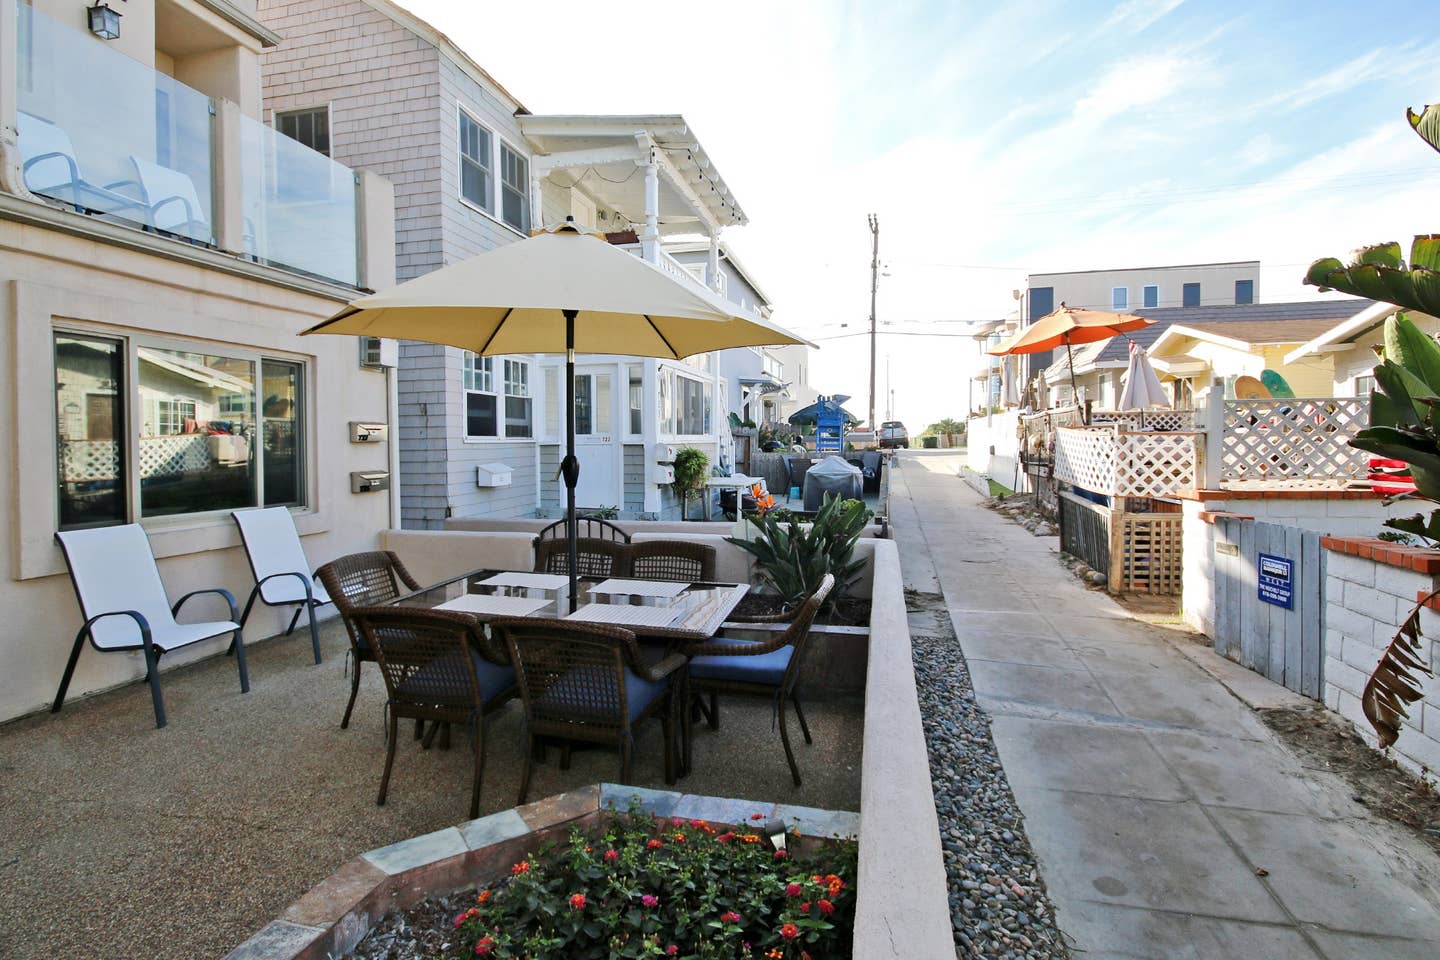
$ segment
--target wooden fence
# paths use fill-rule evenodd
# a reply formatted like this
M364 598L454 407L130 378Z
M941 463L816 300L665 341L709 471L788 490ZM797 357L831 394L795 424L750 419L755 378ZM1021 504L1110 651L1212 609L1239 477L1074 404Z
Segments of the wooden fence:
M1082 560L1093 569L1108 573L1111 565L1110 510L1067 491L1059 491L1058 496L1062 550Z
M1182 515L1178 513L1139 512L1133 513L1097 504L1067 491L1059 491L1058 496L1060 512L1061 546L1064 551L1083 560L1093 569L1106 573L1108 590L1113 593L1142 593L1177 595L1182 591Z
M1214 647L1217 652L1293 691L1316 700L1323 699L1324 623L1326 560L1327 552L1320 547L1321 533L1295 527L1230 518L1216 518L1214 566L1215 610ZM1288 563L1292 609L1260 599L1261 553Z

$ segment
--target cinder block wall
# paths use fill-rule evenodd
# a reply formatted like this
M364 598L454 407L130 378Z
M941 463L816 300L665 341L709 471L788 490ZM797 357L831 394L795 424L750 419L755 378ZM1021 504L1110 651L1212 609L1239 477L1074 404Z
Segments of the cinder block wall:
M1427 572L1440 564L1440 551L1400 549L1380 541L1326 538L1325 545L1329 551L1325 599L1325 704L1352 722L1368 743L1377 747L1377 739L1361 708L1361 695L1369 677L1402 621L1421 597L1440 587L1440 573ZM1422 677L1425 697L1409 708L1410 717L1391 751L1397 762L1440 786L1440 679ZM1420 612L1426 657L1432 670L1440 674L1440 618L1432 608ZM1430 562L1414 559L1429 556Z

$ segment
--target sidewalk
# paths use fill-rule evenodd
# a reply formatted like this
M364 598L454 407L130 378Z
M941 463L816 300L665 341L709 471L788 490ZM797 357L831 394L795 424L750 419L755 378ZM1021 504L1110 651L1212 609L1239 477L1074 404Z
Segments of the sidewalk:
M1037 538L981 506L981 498L955 475L964 457L947 452L907 454L892 476L891 515L909 589L943 593L979 699L992 718L993 735L1064 932L1076 957L1213 958L1417 958L1440 957L1440 859L1411 835L1371 816L1337 777L1305 767L1227 687L1179 653L1164 629L1133 620L1104 594L1084 589L1057 563L1057 538Z

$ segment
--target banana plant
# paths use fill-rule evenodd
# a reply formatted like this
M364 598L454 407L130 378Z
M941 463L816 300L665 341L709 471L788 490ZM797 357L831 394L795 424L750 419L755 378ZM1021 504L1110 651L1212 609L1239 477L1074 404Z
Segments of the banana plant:
M1406 116L1411 126L1419 136L1433 148L1440 152L1440 104L1425 105L1421 112L1417 114L1411 109L1407 107Z
M1440 235L1418 235L1413 239L1408 266L1398 242L1390 242L1364 247L1354 252L1348 265L1333 257L1323 258L1314 262L1306 273L1305 283L1318 287L1322 291L1337 290L1341 292L1398 305L1404 308L1440 317ZM1440 109L1436 111L1437 119L1433 126L1440 126Z

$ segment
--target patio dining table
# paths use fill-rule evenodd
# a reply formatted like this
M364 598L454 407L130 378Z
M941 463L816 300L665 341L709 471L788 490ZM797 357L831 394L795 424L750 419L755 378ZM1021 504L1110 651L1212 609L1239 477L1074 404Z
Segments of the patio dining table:
M577 612L569 614L567 577L557 575L478 569L394 599L392 605L467 612L483 622L498 617L521 616L605 623L629 629L641 640L662 641L672 648L709 640L714 636L748 591L748 585L728 583L683 583L615 578L580 578Z

